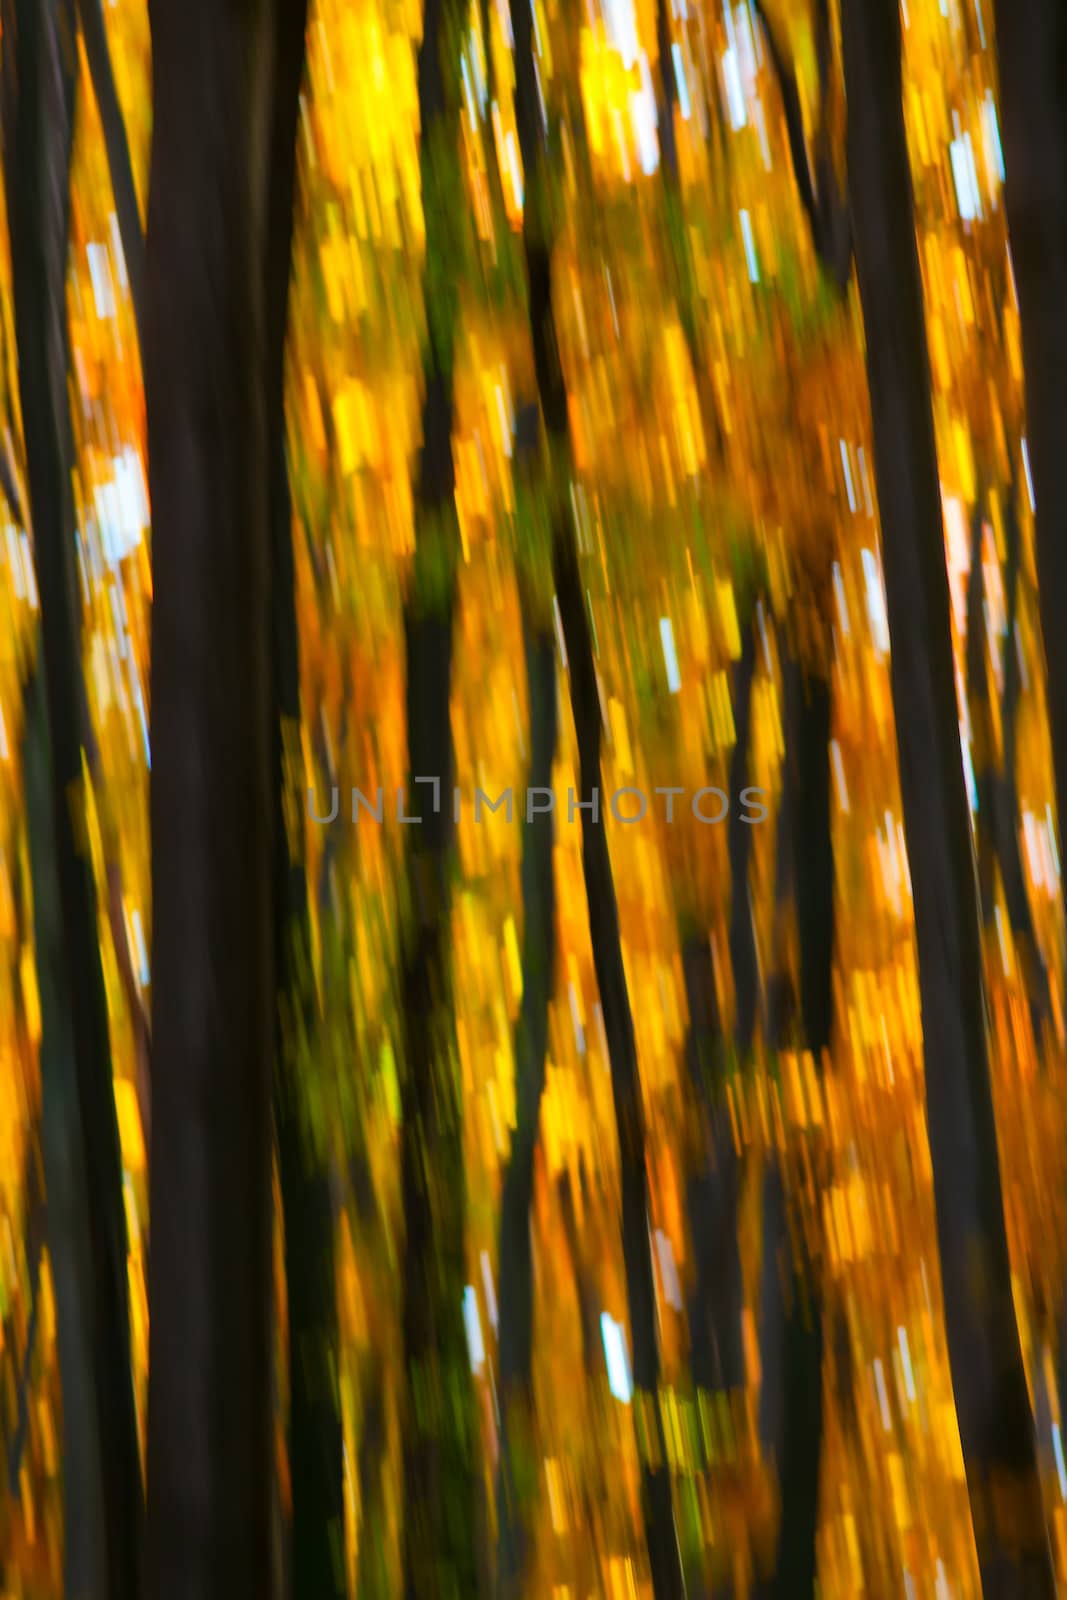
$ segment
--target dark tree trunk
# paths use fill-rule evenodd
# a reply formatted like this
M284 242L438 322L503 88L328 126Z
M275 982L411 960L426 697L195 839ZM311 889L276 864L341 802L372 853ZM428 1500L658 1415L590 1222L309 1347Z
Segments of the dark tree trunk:
M127 135L116 88L107 36L102 0L77 0L77 11L104 138L127 280L139 339L143 338L144 281L144 239Z
M649 1401L654 1430L642 1476L643 1514L655 1600L685 1593L658 1397L659 1367L654 1273L649 1234L645 1128L632 1015L622 954L616 896L604 820L592 812L601 790L601 710L591 634L573 524L566 509L556 511L552 535L552 565L567 660L580 769L584 873L593 957L607 1040L620 1151L623 1250L633 1349L633 1377L636 1390ZM550 455L560 462L570 458L568 409L555 324L551 277L552 242L545 226L548 210L543 126L534 60L532 11L522 0L513 0L511 11L516 67L516 114L526 182L524 238L535 371Z
M687 1182L687 1210L695 1276L687 1308L693 1384L706 1391L741 1389L745 1381L742 1335L743 1282L738 1230L739 1164L726 1097L725 1074L725 1043L718 1006L710 944L706 936L696 935L684 939L682 957L689 1021L686 1045L687 1068L699 1115L701 1159Z
M405 1600L478 1592L476 1427L462 1304L465 1275L465 1191L461 1096L453 1024L449 951L453 833L450 701L457 527L453 451L453 366L457 297L448 176L458 158L459 108L452 0L426 0L418 69L421 174L427 233L424 294L429 328L423 366L422 448L415 494L415 569L404 615L407 666L408 816L416 816L407 840L409 920L401 981L405 1068L402 1098L401 1180L406 1228L403 1334L407 1385L403 1448L405 1519L403 1552Z
M33 899L34 941L42 1032L40 1046L42 1152L47 1200L46 1227L56 1306L56 1329L62 1390L62 1453L64 1529L64 1593L74 1600L107 1600L99 1422L93 1402L92 1300L93 1296L89 1193L86 1184L60 891L56 869L51 758L43 676L40 667L27 688L24 745L24 787Z
M752 831L740 808L739 797L747 779L752 707L752 697L756 660L756 624L753 618L744 633L741 656L733 671L735 738L729 773L730 809L727 822L731 891L729 942L735 989L734 1039L739 1063L747 1063L753 1047L760 989L759 960L752 914L749 877Z
M845 0L842 27L849 112L848 159L856 259L864 320L887 600L903 811L915 910L926 1073L927 1125L932 1161L948 1347L981 1574L986 1594L1054 1595L1055 1587L1043 1513L1033 1424L1013 1303L985 1025L978 909L959 739L942 522L920 273L913 227L913 196L902 107L899 0Z
M508 1450L517 1444L508 1431L509 1414L515 1406L528 1415L532 1411L533 1287L531 1224L536 1150L548 1044L548 1027L555 959L554 819L551 813L538 811L529 822L524 815L521 878L524 915L521 1006L515 1033L516 1123L502 1190L498 1271L500 1404L503 1419L500 1492L497 1499L500 1530L499 1572L501 1593L523 1594L530 1549L527 1508L523 1503L523 1473L515 1474ZM531 615L531 604L524 596L522 606L529 702L530 754L528 789L550 788L557 736L556 645L552 628L538 626Z
M257 1600L272 1592L272 1269L271 1096L274 1029L271 625L264 290L267 159L271 82L270 7L231 0L151 0L154 124L146 248L145 367L154 576L151 677L154 1101L150 1172L152 1234L146 1590L156 1600Z
M593 956L609 1054L616 1125L619 1137L623 1248L633 1352L633 1377L636 1392L653 1400L650 1410L657 1431L643 1473L643 1512L656 1600L683 1595L684 1587L661 1417L657 1399L660 1374L654 1275L649 1232L645 1126L632 1015L623 961L616 897L604 820L582 809L583 865ZM568 523L556 531L554 573L570 676L571 697L579 754L581 794L588 804L599 797L601 786L601 713L591 636L572 529Z
M995 914L996 843L993 823L995 800L994 736L985 657L987 641L984 613L984 577L982 563L983 510L979 504L972 517L971 562L967 590L966 685L971 724L977 808L975 830L980 916L987 927Z
M817 1070L823 1065L823 1053L830 1048L833 1010L834 882L831 795L831 694L828 680L806 671L794 660L787 663L787 728L794 737L794 774L791 787L791 819L794 835L792 854L798 933L800 977L800 1017L804 1047L812 1052Z
M790 1229L782 1171L774 1162L764 1179L764 1253L761 1298L764 1385L760 1409L761 1437L778 1460L781 1516L773 1570L759 1594L783 1599L814 1595L817 1565L818 1498L823 1424L823 1310L817 1263L813 1262L798 1228ZM830 774L831 702L828 681L806 674L795 658L788 659L784 673L786 772L784 777L780 827L786 835L779 862L792 880L797 923L800 1044L812 1053L818 1070L830 1045L832 1022L833 892Z
M52 809L56 871L64 935L64 961L88 1192L94 1197L88 1213L92 1261L93 1389L102 1473L103 1541L109 1596L123 1600L137 1593L142 1512L139 1446L130 1361L126 1232L121 1155L114 1104L106 998L100 957L92 863L79 838L83 728L88 722L80 656L80 614L74 567L73 443L67 393L69 347L65 297L76 54L74 15L68 0L3 0L4 137L20 394L41 617L42 662L52 754Z
M299 649L284 406L284 364L293 223L297 128L307 12L307 0L279 0L272 111L266 290L268 386L267 422L273 574L275 735L275 956L281 1025L276 1037L275 1122L284 1226L289 1332L289 1461L292 1490L290 1592L325 1596L343 1593L343 1485L342 1432L337 1385L338 1332L334 1256L334 1214L328 1169L321 1155L307 1149L297 1068L300 1041L312 1037L315 1023L307 885L301 849L293 852L289 830L302 827L303 787L294 779L301 719Z
M301 716L299 640L292 533L292 506L286 453L285 352L292 246L299 99L304 67L307 0L277 0L267 219L266 292L267 427L272 569L274 708L274 957L279 1004L276 1022L274 1107L283 1223L289 1342L289 1468L292 1498L288 1593L320 1597L343 1596L343 1442L337 1383L338 1331L334 1252L334 1214L328 1167L322 1153L309 1149L298 1066L302 1043L315 1037L316 1021L307 884L303 850L304 789L299 759Z
M1048 710L1062 850L1064 813L1067 809L1067 581L1067 391L1063 378L1067 367L1067 139L1067 12L1058 0L994 0L1010 250L1021 321L1029 462L1036 508L1036 557L1047 675Z

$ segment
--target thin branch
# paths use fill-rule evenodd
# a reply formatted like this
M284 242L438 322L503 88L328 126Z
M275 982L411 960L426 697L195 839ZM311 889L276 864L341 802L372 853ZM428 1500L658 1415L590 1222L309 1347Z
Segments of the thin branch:
M782 99L794 176L801 204L807 219L816 255L840 293L844 294L851 274L852 254L851 227L846 199L840 192L831 156L826 118L831 55L828 0L816 0L816 48L819 83L819 124L815 141L815 171L809 157L796 74L784 56L762 0L754 0L754 10L765 36L774 74Z

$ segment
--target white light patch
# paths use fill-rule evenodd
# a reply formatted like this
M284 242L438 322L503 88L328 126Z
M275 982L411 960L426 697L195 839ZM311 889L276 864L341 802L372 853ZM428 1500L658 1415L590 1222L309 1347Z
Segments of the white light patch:
M1053 866L1057 880L1060 878L1061 872L1060 861L1056 838L1056 831L1050 805L1046 805L1046 832L1051 853Z
M850 622L840 564L836 562L833 565L833 584L843 633L846 638L850 636Z
M478 122L475 106L474 94L472 89L470 72L468 66L466 55L461 55L461 73L468 114L472 133L476 133Z
M141 986L146 987L150 980L150 973L142 919L139 910L133 909L131 916L131 921L138 964L138 978Z
M842 814L848 814L850 810L849 798L840 746L837 740L831 740L831 747L832 761L838 795L838 802Z
M488 95L488 89L483 70L482 50L488 51L490 47L488 36L480 45L476 34L472 29L471 36L471 69L480 110L484 114L486 107Z
M16 598L20 600L26 600L26 587L22 564L18 534L12 525L8 524L5 529L5 533L8 546L8 563L14 586Z
M746 126L747 118L745 102L736 49L731 47L722 56L722 72L727 101L727 109L732 130L736 131Z
M604 11L609 40L620 56L625 70L630 71L636 63L638 54L638 39L635 13L632 0L606 0Z
M568 986L573 1027L575 1035L576 1045L579 1055L584 1055L586 1050L585 1036L582 1024L577 992L573 983Z
M1067 1470L1065 1466L1061 1429L1059 1423L1053 1423L1052 1428L1053 1446L1059 1484L1061 1499L1067 1499Z
M906 1330L903 1326L898 1326L898 1339L904 1375L906 1393L910 1402L914 1403L916 1399L916 1392Z
M679 105L683 119L688 121L691 116L691 108L684 69L682 53L679 45L676 41L672 46L672 56L679 98Z
M682 1304L680 1284L671 1242L666 1234L658 1229L654 1233L664 1294L669 1304L680 1313L683 1309Z
M876 559L871 550L863 549L862 559L867 591L867 604L873 642L877 653L888 654L890 642L884 592L880 573Z
M630 111L637 144L638 157L643 173L647 176L655 172L659 165L659 146L657 134L658 117L655 95L647 56L642 51L638 57L641 88L630 95Z
M568 660L563 630L561 614L559 607L558 596L553 595L553 613L556 626L557 642L559 647L562 667L564 671L568 671Z
M522 209L524 201L524 185L514 132L509 130L506 141L506 150L508 166L516 208Z
M970 745L967 739L965 729L961 723L961 741L964 769L965 783L969 808L973 816L977 814L979 807L979 800Z
M629 1404L632 1399L633 1390L624 1329L605 1311L601 1316L601 1328L610 1390L612 1394L624 1404Z
M108 263L106 247L92 242L87 248L88 262L96 312L99 319L104 320L113 318L115 314L115 302Z
M851 512L855 514L857 507L857 503L853 483L848 446L842 438L839 444L848 500Z
M111 240L111 247L115 263L119 284L124 294L128 293L129 285L117 216L113 211L108 218Z
M507 415L502 386L497 384L494 391L500 426L500 439L505 456L509 459L512 457L512 434Z
M868 518L873 520L874 512L870 486L867 470L865 453L862 447L858 447L857 453L866 514Z
M1001 908L998 904L995 908L994 915L1003 972L1006 978L1010 977L1010 964Z
M485 1361L485 1350L478 1309L476 1291L473 1286L467 1286L464 1291L463 1310L472 1371L479 1372Z
M758 64L754 30L750 10L748 4L738 4L735 9L735 25L734 42L737 48L741 73L743 82L751 88L754 83Z
M29 541L27 534L23 530L19 536L19 546L24 568L27 599L31 609L36 611L39 605L34 564Z
M987 91L982 114L983 129L986 146L988 164L994 170L1002 185L1005 180L1005 167L994 98L991 91Z
M1031 881L1039 889L1044 887L1044 855L1040 845L1040 830L1031 811L1027 810L1022 815L1024 840Z
M749 279L753 283L758 283L760 277L750 216L747 210L740 210L740 220Z
M480 1256L482 1275L487 1307L487 1311L491 1326L496 1329L498 1325L498 1312L490 1260L487 1251L483 1250Z
M973 154L969 134L952 140L950 147L951 163L959 213L962 220L966 222L973 221L982 214Z
M891 1431L891 1421L883 1365L880 1359L876 1358L874 1362L874 1374L878 1401L883 1427L886 1432Z
M147 767L151 771L151 750L149 733L143 698L139 680L135 680L134 687L134 699L140 723Z
M681 679L672 626L670 618L665 617L660 619L660 632L666 668L669 689L672 694L679 693L681 686Z
M1036 511L1036 501L1033 484L1027 438L1023 437L1021 441L1021 450L1029 503L1032 512Z

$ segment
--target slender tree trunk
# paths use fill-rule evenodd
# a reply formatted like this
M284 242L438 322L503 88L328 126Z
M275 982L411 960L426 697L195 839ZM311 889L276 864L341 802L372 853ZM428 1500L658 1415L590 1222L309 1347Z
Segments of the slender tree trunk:
M143 337L144 279L144 239L127 134L117 93L108 42L102 0L77 0L77 12L102 128L128 285L139 339Z
M751 728L752 696L756 659L756 625L753 617L744 634L741 657L734 670L734 705L735 739L729 775L730 810L727 821L731 890L731 904L729 942L735 989L735 1012L734 1035L739 1062L747 1063L753 1047L760 989L759 961L753 922L749 880L749 865L751 853L751 825L744 819L737 800L746 781Z
M92 1299L93 1294L89 1196L86 1183L61 903L54 849L53 784L43 675L39 667L27 689L24 746L24 786L33 897L34 940L42 1032L40 1045L42 1146L47 1203L46 1226L56 1305L56 1330L62 1390L62 1454L64 1529L64 1594L71 1600L106 1600L103 1482L98 1419L93 1402Z
M145 366L154 577L151 679L154 1103L150 1172L152 1218L146 1592L159 1600L258 1600L272 1592L272 1271L271 1094L274 1030L271 627L264 291L272 10L237 0L151 0L154 123L146 248Z
M677 100L677 86L670 28L670 0L656 0L656 31L659 68L658 119L667 226L676 280L676 298L680 324L685 338L700 406L707 450L721 456L724 440L723 429L706 362L701 354L696 311L696 283L682 197L674 112Z
M1062 846L1067 794L1067 561L1067 387L1067 321L1063 309L1067 299L1067 12L1057 0L994 0L1010 251L1021 322L1025 387L1028 463L1036 506L1036 556L1046 664L1049 723Z
M285 1243L284 1247L289 1333L289 1466L292 1495L289 1588L293 1595L338 1596L344 1594L342 1430L337 1382L338 1330L334 1252L334 1209L325 1153L310 1149L298 1068L302 1044L314 1037L316 1024L307 884L303 850L304 789L299 752L301 717L299 641L292 534L292 508L286 451L285 352L292 246L299 99L304 67L307 0L278 0L267 210L266 301L267 433L272 563L274 742L275 971L279 1001L275 1042L275 1122Z
M654 1275L649 1232L645 1128L633 1022L624 967L616 897L604 820L582 809L583 864L592 948L610 1061L615 1117L620 1149L623 1251L633 1352L633 1376L637 1397L644 1397L656 1431L649 1445L643 1472L643 1509L655 1600L683 1595L684 1587L658 1396L660 1374ZM581 793L588 807L599 798L601 787L601 712L584 590L580 579L573 530L565 521L555 534L554 567L560 613L570 672L571 696L579 753Z
M423 441L415 495L415 569L404 615L407 666L408 816L419 817L408 836L409 923L401 977L405 1068L402 1102L401 1182L406 1224L403 1335L408 1388L403 1428L405 1600L477 1593L478 1560L475 1414L463 1315L466 1207L461 1095L453 1022L449 951L453 833L451 800L453 765L450 710L455 564L458 539L452 447L454 347L458 309L451 195L459 133L458 61L453 56L458 28L451 0L426 0L418 62L420 158L426 231L425 302L429 329L424 359Z
M87 1186L94 1200L88 1211L92 1258L94 1392L102 1472L103 1536L109 1596L123 1600L137 1593L142 1506L138 1432L130 1362L126 1232L121 1155L114 1105L107 1010L99 948L92 863L81 842L82 729L87 720L80 656L80 615L74 568L73 442L66 387L69 355L65 286L69 231L70 173L76 65L74 15L68 0L3 0L4 133L20 395L40 606L43 667L51 742L55 860L65 942L65 959Z
M984 615L984 578L982 562L983 511L980 504L975 510L972 521L971 560L967 593L966 683L973 741L973 760L977 798L976 833L976 855L980 913L983 925L988 926L995 911L996 844L994 826L994 737L985 658L987 639Z
M976 510L971 569L968 585L967 684L975 751L975 780L978 798L976 823L979 901L983 924L988 927L995 915L995 861L999 859L1008 919L1022 963L1035 1042L1040 1044L1043 1025L1051 1010L1048 974L1037 939L1026 884L1018 832L1018 802L1015 776L1016 724L1020 685L1019 659L1015 637L1022 535L1012 493L1005 514L1007 551L1004 584L1008 601L1003 657L1003 685L1001 701L1002 761L999 772L996 766L986 664L987 633L984 612L984 579L981 554L982 511Z
M516 1123L503 1184L498 1261L499 1291L499 1382L503 1429L498 1511L500 1530L499 1572L501 1593L523 1594L530 1550L528 1511L523 1490L528 1462L510 1460L512 1452L524 1452L527 1444L522 1425L532 1414L533 1356L533 1277L531 1225L536 1150L548 1044L548 1024L555 958L554 820L550 812L536 812L530 821L524 817L521 876L524 917L521 1008L515 1031ZM531 615L531 602L524 597L522 609L529 698L531 751L527 788L550 790L557 735L556 645L552 628L537 625ZM508 1426L517 1411L518 1439Z
M1013 1304L985 1023L978 911L959 735L929 368L902 98L899 0L844 0L842 28L849 113L848 162L858 277L864 320L887 600L903 811L915 910L926 1073L927 1126L932 1159L948 1348L982 1580L986 1594L1054 1595L1055 1586L1043 1514L1034 1431Z
M687 1309L693 1383L706 1391L742 1389L745 1380L741 1315L743 1299L742 1267L738 1233L739 1164L725 1093L725 1043L718 1006L710 944L705 934L685 938L681 955L690 1023L686 1043L687 1069L701 1120L701 1158L687 1185L687 1209L695 1275Z
M570 694L579 754L582 806L583 864L593 957L607 1040L620 1153L623 1249L632 1340L634 1385L652 1420L653 1436L648 1440L642 1480L643 1516L656 1600L685 1593L658 1394L659 1366L654 1274L649 1233L644 1118L632 1016L622 952L616 896L604 820L593 813L600 797L602 723L595 662L573 524L565 506L553 509L552 565L570 679ZM516 112L526 183L524 230L531 332L538 388L550 454L558 465L570 459L568 408L556 332L551 280L552 243L547 226L548 203L544 162L544 134L534 60L532 11L522 0L513 0L511 15L516 65Z
M798 1230L790 1229L782 1171L774 1161L764 1179L764 1256L761 1301L764 1389L761 1399L761 1436L778 1459L781 1517L773 1570L758 1593L784 1600L814 1595L817 1565L818 1500L823 1426L823 1307L817 1269ZM787 761L780 826L788 836L785 851L795 899L799 961L799 1022L802 1046L812 1052L818 1071L830 1043L832 1022L833 884L830 778L831 703L828 681L806 674L793 657L785 667L785 737Z
M815 38L819 88L819 117L814 146L814 169L808 153L801 101L795 73L786 58L761 0L755 0L754 11L759 19L782 100L795 183L817 258L839 293L845 294L851 274L852 242L847 203L840 190L833 163L827 120L832 44L829 0L815 0Z

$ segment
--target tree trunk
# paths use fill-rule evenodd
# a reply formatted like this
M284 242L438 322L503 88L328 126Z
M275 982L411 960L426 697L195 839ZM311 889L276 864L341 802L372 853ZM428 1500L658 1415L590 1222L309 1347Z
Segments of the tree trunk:
M623 1249L632 1340L634 1386L654 1425L642 1474L642 1506L655 1600L685 1593L658 1395L659 1365L654 1273L649 1232L644 1118L632 1016L622 953L616 896L604 820L591 809L600 798L602 724L594 655L573 524L565 506L553 512L552 565L567 661L580 767L584 875L594 964L609 1055L620 1157ZM526 182L524 233L532 342L539 394L550 454L559 464L571 458L567 398L561 369L551 283L552 241L545 227L548 210L541 111L533 51L533 19L529 4L513 0L511 11L516 67L516 114Z
M762 0L755 0L754 8L768 46L771 64L782 100L795 184L818 261L840 295L846 292L851 273L852 243L847 203L840 192L833 162L827 118L832 42L829 0L815 0L815 40L819 87L818 123L814 145L814 171L808 152L803 119L803 111L795 73L785 57Z
M616 1125L619 1138L623 1249L633 1353L634 1398L652 1402L648 1409L656 1430L643 1469L642 1499L654 1594L658 1600L685 1594L658 1395L660 1374L654 1273L649 1232L645 1126L632 1015L623 960L617 903L604 820L582 809L583 864L593 957L609 1054ZM554 552L554 575L570 674L571 698L579 755L581 793L589 806L601 791L601 713L590 630L572 527L565 521L557 530Z
M418 69L421 171L426 232L425 302L428 326L424 365L423 439L415 496L415 568L404 614L407 668L408 815L417 817L406 842L410 918L401 978L405 1070L402 1096L401 1181L406 1227L403 1332L407 1388L403 1441L405 1522L403 1552L405 1600L476 1593L478 1565L475 1414L463 1313L466 1207L461 1094L453 1022L449 952L453 831L450 701L457 522L454 495L452 370L458 303L449 194L457 156L459 109L452 0L426 0Z
M509 1434L508 1421L513 1409L529 1416L532 1411L533 1351L533 1271L530 1227L534 1187L535 1158L548 1045L548 1025L555 959L554 819L550 812L537 812L529 822L523 817L522 888L524 915L521 1006L515 1032L516 1124L502 1190L498 1269L500 1409L503 1417L499 1507L499 1569L501 1593L523 1594L530 1550L528 1508L524 1503L525 1462L511 1462L509 1452L524 1450L527 1442L520 1425L518 1440ZM530 613L530 603L524 596L522 610L527 669L531 751L527 789L550 789L557 735L556 645L552 628L537 626Z
M139 1445L130 1360L126 1226L121 1155L114 1102L106 999L100 955L92 864L81 840L82 729L88 721L80 655L80 614L74 567L73 442L67 394L69 344L65 298L76 56L74 18L70 0L3 0L4 134L19 383L40 608L43 669L51 744L55 862L65 942L64 959L85 1162L92 1261L94 1396L102 1472L103 1536L109 1596L122 1600L137 1593L142 1509Z
M1049 979L1034 927L1018 835L1018 802L1015 775L1016 724L1020 685L1019 661L1015 636L1021 547L1021 533L1012 489L1005 510L1007 552L1004 584L1008 600L1003 657L1003 686L1001 702L1002 764L997 771L986 662L987 638L984 609L984 578L981 547L982 507L975 510L967 604L966 678L973 736L975 781L977 793L976 836L980 913L987 929L995 917L995 862L999 860L1007 913L1025 978L1035 1043L1040 1047L1044 1021L1050 1014Z
M304 786L298 752L301 722L300 668L290 487L286 452L285 355L292 245L299 99L304 67L307 0L278 0L267 204L266 302L267 429L272 569L274 708L274 961L279 1004L276 1017L274 1106L283 1222L289 1338L289 1464L292 1504L288 1591L295 1595L343 1596L343 1445L337 1376L339 1338L335 1278L333 1202L324 1152L309 1149L299 1073L300 1044L315 1037L316 1021L307 884L303 850Z
M760 982L759 959L753 922L749 878L752 829L740 810L738 800L747 778L756 654L756 625L754 617L744 632L742 654L733 671L735 738L729 773L730 810L727 818L728 850L730 865L731 899L729 942L735 989L734 1038L739 1065L748 1063L752 1051L759 1001Z
M102 0L77 0L77 10L103 133L127 281L139 340L143 339L144 273L144 239L127 134L117 93L108 42Z
M154 1086L150 1178L152 1228L146 1592L159 1600L257 1600L272 1592L272 1272L271 1093L274 1034L271 627L264 291L267 157L271 82L270 7L231 0L151 0L154 124L146 248L145 368L154 576L151 685Z
M1064 816L1067 809L1067 633L1063 621L1067 605L1067 405L1067 321L1063 309L1067 299L1067 13L1057 0L994 0L1010 251L1021 322L1029 466L1036 506L1036 552L1040 610L1046 660L1048 710L1062 853Z
M64 1593L71 1600L106 1600L102 1464L97 1414L93 1405L92 1298L93 1292L89 1194L86 1184L61 903L55 857L51 757L42 670L39 666L27 689L24 745L24 787L33 899L34 941L41 1022L40 1060L42 1148L47 1202L46 1225L56 1304L56 1330L62 1390L62 1447L64 1558Z
M687 1067L701 1123L701 1161L687 1182L687 1210L695 1276L687 1308L693 1384L701 1390L740 1390L745 1380L742 1335L743 1282L738 1232L739 1164L725 1092L725 1042L719 1014L710 944L705 934L685 938L682 957L689 1021L686 1045Z
M764 1386L760 1408L761 1437L778 1458L781 1516L773 1570L758 1592L774 1600L814 1595L817 1566L818 1501L823 1423L823 1310L817 1263L812 1261L799 1229L790 1229L783 1174L775 1161L764 1179L764 1254L761 1293ZM831 701L828 681L806 674L795 658L788 659L784 670L786 763L780 825L787 837L779 860L792 879L797 923L800 1041L820 1070L832 1037L833 873L830 778Z
M927 1125L932 1160L948 1348L982 1581L987 1594L1056 1593L1042 1507L1034 1431L1013 1304L985 1023L978 913L954 682L948 591L920 272L913 226L913 196L902 107L899 0L844 0L842 28L849 114L848 165L857 266L864 321L885 576L903 810L915 912L926 1075Z

